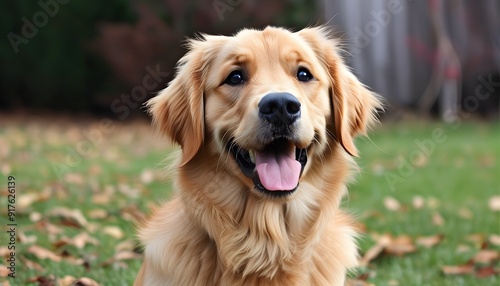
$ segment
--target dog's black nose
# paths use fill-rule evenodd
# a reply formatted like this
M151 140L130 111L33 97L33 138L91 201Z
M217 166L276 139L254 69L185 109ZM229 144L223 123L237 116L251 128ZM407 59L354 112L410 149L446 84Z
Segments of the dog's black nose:
M278 127L282 127L290 125L294 123L301 115L301 105L296 97L289 93L270 93L263 97L259 103L259 116L267 121L272 124Z

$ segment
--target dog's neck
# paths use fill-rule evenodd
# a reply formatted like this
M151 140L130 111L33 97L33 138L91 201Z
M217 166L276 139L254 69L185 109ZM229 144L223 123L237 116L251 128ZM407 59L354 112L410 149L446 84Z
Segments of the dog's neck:
M234 170L227 170L228 163L218 167L202 165L214 160L201 160L180 168L178 184L183 184L180 189L185 191L180 195L186 205L186 209L199 224L200 228L214 241L218 251L225 260L220 262L231 271L244 276L256 275L270 279L281 272L286 272L287 265L302 263L309 260L315 245L318 241L327 221L333 219L334 213L321 213L320 209L336 209L336 207L324 207L324 204L339 204L344 191L335 196L324 190L345 190L345 186L333 186L329 181L326 173L315 178L304 178L294 195L288 200L259 197L247 185L235 178ZM311 184L307 182L322 181L323 188L319 189ZM202 207L195 209L191 207L202 204ZM214 170L209 173L204 173L208 169ZM347 174L335 174L340 177ZM308 242L307 247L303 242Z

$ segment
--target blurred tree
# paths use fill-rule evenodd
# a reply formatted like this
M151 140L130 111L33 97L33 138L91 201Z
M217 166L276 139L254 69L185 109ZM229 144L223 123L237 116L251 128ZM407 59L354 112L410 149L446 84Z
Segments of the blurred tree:
M122 107L123 99L143 85L143 78L153 70L160 70L164 77L154 90L146 89L147 95L144 100L154 96L154 92L164 87L174 74L174 64L184 52L182 41L187 37L193 37L197 32L229 35L245 27L263 28L268 25L286 26L296 30L319 22L317 1L297 0L266 1L262 0L113 0L103 1L39 0L35 1L7 1L0 12L0 34L5 36L0 43L0 109L29 108L57 110L75 110L113 112ZM135 101L132 112L141 113L141 102Z
M92 102L88 97L106 89L106 84L110 74L105 64L88 48L87 41L96 36L96 24L100 22L131 22L135 20L136 16L130 5L130 0L91 1L93 2L62 0L41 0L39 1L6 1L0 12L0 34L6 37L0 43L0 83L2 92L0 98L0 106L5 107L27 106L26 107L65 109L82 109L91 108Z

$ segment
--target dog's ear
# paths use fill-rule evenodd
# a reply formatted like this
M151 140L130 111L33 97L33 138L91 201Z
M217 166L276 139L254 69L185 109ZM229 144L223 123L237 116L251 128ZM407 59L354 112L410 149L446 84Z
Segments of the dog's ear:
M182 150L182 166L192 159L203 145L205 128L204 123L204 83L206 76L206 68L210 61L209 52L205 49L209 46L206 39L200 39L198 40L190 40L187 45L188 51L179 61L177 65L177 73L174 79L169 83L168 87L161 91L158 95L147 102L147 108L153 119L153 124L165 135L171 140L181 146Z
M366 88L349 70L339 53L340 50L338 41L331 36L329 30L323 27L307 28L298 32L310 45L326 68L330 82L330 103L333 114L333 124L329 124L338 141L349 154L356 157L358 153L353 141L355 136L359 134L366 135L366 130L372 123L376 121L376 110L381 107L381 102L378 95Z

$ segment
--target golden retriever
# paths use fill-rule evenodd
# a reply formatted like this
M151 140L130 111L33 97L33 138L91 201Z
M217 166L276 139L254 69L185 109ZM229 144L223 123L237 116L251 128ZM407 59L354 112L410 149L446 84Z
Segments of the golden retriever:
M367 126L376 120L376 109L381 105L378 96L364 87L349 70L339 54L339 44L324 27L307 28L295 33L282 28L268 27L263 30L244 29L232 37L204 35L198 39L189 41L187 54L179 60L177 75L170 85L147 103L155 125L170 139L182 147L175 165L174 194L172 200L155 209L150 218L139 227L139 237L144 249L144 261L134 285L169 285L184 286L207 285L340 285L344 283L347 269L354 267L357 261L356 233L351 217L339 209L340 201L347 191L346 184L355 166L353 158L358 153L352 139L356 135L365 133Z

